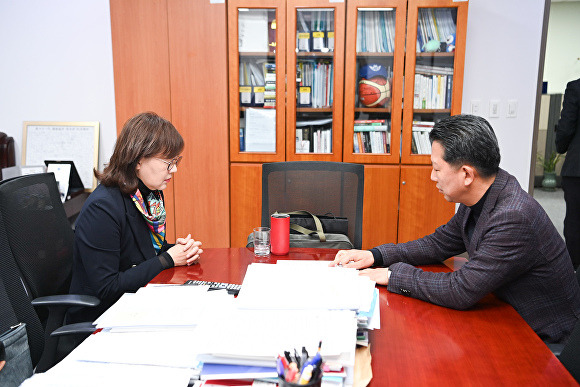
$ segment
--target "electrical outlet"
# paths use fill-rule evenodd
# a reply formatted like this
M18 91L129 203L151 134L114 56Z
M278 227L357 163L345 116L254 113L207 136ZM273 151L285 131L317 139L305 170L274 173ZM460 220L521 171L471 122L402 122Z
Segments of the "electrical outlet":
M499 117L500 101L498 100L490 100L489 109L489 117L491 118L495 118Z
M508 100L507 110L506 115L506 117L513 118L517 116L517 112L518 102L517 100Z
M471 114L476 115L480 115L481 113L481 101L479 100L472 100L471 103Z

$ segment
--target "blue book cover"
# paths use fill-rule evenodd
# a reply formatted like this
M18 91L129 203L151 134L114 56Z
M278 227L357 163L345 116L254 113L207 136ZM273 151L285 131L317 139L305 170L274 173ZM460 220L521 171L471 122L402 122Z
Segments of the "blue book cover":
M247 366L243 365L221 364L215 363L204 363L201 370L200 377L201 380L235 379L273 378L278 377L277 372L275 367Z
M245 150L245 128L240 127L239 132L239 136L240 152L246 151Z

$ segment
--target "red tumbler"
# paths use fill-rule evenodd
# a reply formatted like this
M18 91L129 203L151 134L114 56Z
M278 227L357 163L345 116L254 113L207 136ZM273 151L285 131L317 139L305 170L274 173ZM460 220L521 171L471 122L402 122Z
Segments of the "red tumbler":
M277 255L286 255L289 250L289 233L290 216L287 214L276 213L271 215L271 253Z

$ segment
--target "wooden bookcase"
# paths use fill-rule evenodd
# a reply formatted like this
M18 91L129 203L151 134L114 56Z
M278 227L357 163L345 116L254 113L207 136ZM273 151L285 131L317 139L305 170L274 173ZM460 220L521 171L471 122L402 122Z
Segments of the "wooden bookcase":
M446 202L430 179L430 151L420 155L413 133L413 121L435 121L443 117L460 113L461 105L467 19L467 3L448 0L350 0L344 4L323 0L249 1L233 0L228 2L230 98L230 162L231 246L243 246L251 229L260 223L261 163L275 161L316 160L354 162L365 164L365 196L363 222L363 249L387 242L402 242L418 238L434 231L436 227L446 222L454 213L455 204ZM275 154L240 152L240 105L239 94L240 54L238 50L238 9L249 7L275 9L277 24L275 56L277 70L276 77L276 150ZM307 60L315 63L328 61L333 64L333 100L331 106L306 107L301 105L302 76L297 69ZM332 146L330 151L301 153L296 148L297 129L309 117L316 119L331 117ZM437 102L446 101L448 105L414 106L416 75L422 74L440 87L444 74L431 74L432 70L451 72L453 81L446 99L438 93ZM313 49L314 35L311 30L309 49L304 49L303 33L319 10L332 11L332 21L325 26L334 33L334 48L326 50ZM454 50L446 51L447 36L438 37L440 47L423 47L422 39L429 41L437 34L445 35L455 27ZM362 79L387 97L384 103L375 104L361 96L369 91L359 85ZM285 155L280 148L280 137L284 137ZM363 138L367 139L368 150L360 147ZM378 43L371 40L382 34L385 38ZM285 93L284 104L279 98L282 88ZM285 74L281 73L283 67L277 63L286 63ZM439 22L443 23L441 28L435 26Z

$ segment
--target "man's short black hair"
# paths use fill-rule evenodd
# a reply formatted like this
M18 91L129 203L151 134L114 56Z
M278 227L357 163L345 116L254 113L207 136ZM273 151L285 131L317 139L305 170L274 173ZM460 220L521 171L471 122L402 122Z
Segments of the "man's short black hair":
M488 121L481 117L472 115L463 114L444 118L435 124L429 135L430 141L432 144L435 140L441 144L444 150L444 161L456 167L466 164L475 168L482 177L489 177L494 175L499 171L500 153L497 139L491 126Z

